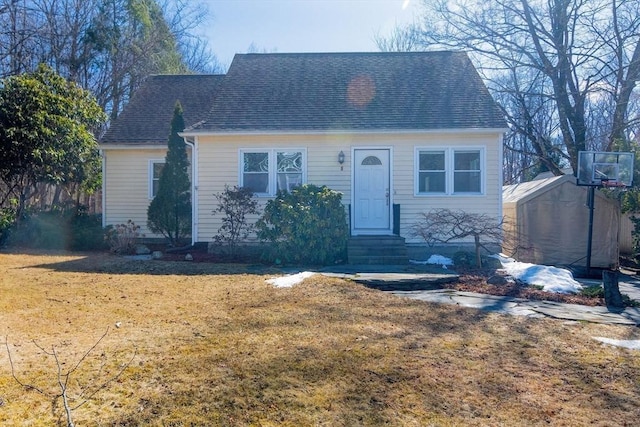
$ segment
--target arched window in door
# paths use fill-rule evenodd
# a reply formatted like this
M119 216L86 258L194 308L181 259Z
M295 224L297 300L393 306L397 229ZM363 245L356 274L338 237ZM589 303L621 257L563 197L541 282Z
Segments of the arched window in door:
M365 166L376 165L382 165L382 163L380 159L378 157L374 156L368 156L362 160L361 165Z

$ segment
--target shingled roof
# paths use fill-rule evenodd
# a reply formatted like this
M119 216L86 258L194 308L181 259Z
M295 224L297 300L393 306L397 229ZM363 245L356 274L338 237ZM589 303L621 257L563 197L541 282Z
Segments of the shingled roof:
M175 100L182 102L187 131L195 133L226 132L257 132L300 131L305 132L464 129L502 129L507 126L504 118L466 54L462 52L437 52L383 53L236 54L226 75L161 75L148 78L101 140L102 143L123 143L127 144L162 143L168 139Z
M465 52L439 52L391 53L317 53L295 54L241 54L235 56L218 94L212 103L212 108L205 121L188 129L194 132L257 131L404 130L421 130L475 128L506 128L506 122Z
M101 139L101 143L136 144L152 144L167 143L170 133L170 126L176 101L180 101L183 108L183 116L186 124L190 125L202 121L210 110L215 95L225 75L156 75L148 77L137 91L116 120L112 122L110 127Z

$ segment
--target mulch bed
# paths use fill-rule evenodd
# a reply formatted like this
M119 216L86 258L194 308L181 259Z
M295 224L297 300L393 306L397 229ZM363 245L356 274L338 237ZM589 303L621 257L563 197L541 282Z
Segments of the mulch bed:
M461 272L460 279L457 283L448 284L447 287L462 291L474 292L499 296L507 296L532 300L550 301L564 303L577 304L591 306L605 306L604 298L590 297L581 295L563 294L543 291L524 284L518 281L510 281L503 284L493 284L487 283L487 279L491 276L491 272Z

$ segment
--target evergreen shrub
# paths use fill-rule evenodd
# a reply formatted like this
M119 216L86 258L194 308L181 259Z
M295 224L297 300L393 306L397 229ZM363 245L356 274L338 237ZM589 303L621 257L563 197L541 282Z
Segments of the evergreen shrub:
M291 192L279 191L274 199L267 202L262 216L256 224L258 239L271 243L270 250L264 255L270 262L301 263L320 265L327 265L336 263L346 259L346 248L349 234L345 211L342 201L342 194L327 187L307 184L294 188Z

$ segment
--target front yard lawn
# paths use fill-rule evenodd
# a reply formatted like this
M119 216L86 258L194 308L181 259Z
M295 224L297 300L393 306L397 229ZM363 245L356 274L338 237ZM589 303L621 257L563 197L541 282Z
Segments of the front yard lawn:
M84 400L77 395L108 380L134 357L122 375L73 412L76 425L186 425L256 426L451 425L634 425L640 417L640 352L603 345L592 338L640 339L638 328L509 316L446 305L436 305L394 296L343 280L316 275L293 288L275 288L264 281L278 273L258 266L157 261L134 261L106 254L28 254L3 252L0 259L0 425L51 425L64 420L62 402L58 398L52 412L52 399L15 383L4 342L11 352L16 375L24 383L54 394L59 393L55 360L42 351L56 349L63 372L73 367L109 327L108 334L72 375L67 392L74 406Z

